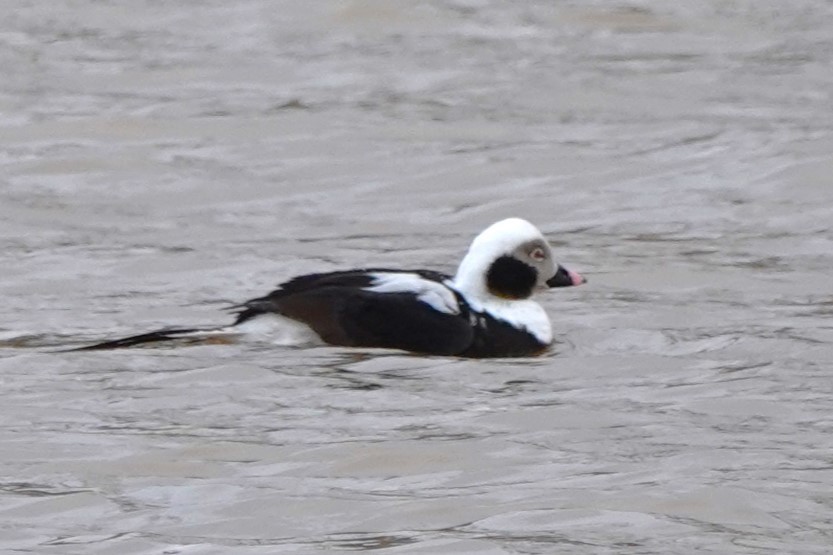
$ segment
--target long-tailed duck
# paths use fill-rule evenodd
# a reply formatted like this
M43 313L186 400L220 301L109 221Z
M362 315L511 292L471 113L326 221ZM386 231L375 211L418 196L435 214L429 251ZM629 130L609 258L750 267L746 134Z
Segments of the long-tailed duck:
M537 355L553 343L551 324L543 308L530 298L534 292L548 288L580 285L586 281L582 276L554 262L549 244L537 228L523 219L509 218L491 225L475 238L454 277L432 270L359 269L303 275L289 280L267 295L250 300L238 306L237 318L231 326L211 329L166 329L83 347L77 350L109 349L193 337L241 333L262 319L280 320L288 327L312 332L325 343L341 346L391 348L425 354L467 357L512 357Z

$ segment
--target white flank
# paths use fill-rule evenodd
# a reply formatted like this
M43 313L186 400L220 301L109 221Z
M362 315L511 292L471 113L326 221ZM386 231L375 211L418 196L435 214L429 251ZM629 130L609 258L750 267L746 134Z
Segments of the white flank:
M263 341L282 346L315 345L321 345L325 344L320 338L310 327L303 323L275 314L263 314L254 317L236 326L228 328L229 331L245 334L246 338L258 341Z
M370 275L374 278L372 286L364 288L364 290L381 293L411 293L416 295L417 299L438 311L450 314L460 314L460 308L453 292L442 284L423 278L416 274L410 273L375 273Z

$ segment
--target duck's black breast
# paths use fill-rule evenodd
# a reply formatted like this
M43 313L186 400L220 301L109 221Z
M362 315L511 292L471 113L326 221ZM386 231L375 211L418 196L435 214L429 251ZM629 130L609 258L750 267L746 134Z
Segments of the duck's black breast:
M549 344L542 342L527 330L515 326L492 315L487 311L475 311L466 304L465 315L468 319L473 331L471 343L459 356L476 358L515 357L531 356L540 354L548 348Z

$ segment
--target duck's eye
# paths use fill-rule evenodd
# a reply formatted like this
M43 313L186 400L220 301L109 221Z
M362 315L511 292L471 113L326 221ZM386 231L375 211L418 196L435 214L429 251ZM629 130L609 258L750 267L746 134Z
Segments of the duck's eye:
M542 248L536 246L529 254L530 258L538 262L544 261L546 258L546 254Z

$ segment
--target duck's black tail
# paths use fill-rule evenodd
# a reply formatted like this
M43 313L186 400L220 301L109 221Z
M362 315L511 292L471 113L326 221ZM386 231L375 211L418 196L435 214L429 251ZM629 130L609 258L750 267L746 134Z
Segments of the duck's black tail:
M234 334L228 327L222 328L167 328L151 332L135 335L76 348L68 349L68 351L88 351L117 349L149 344L177 341L189 344L202 343L226 343L230 342Z

